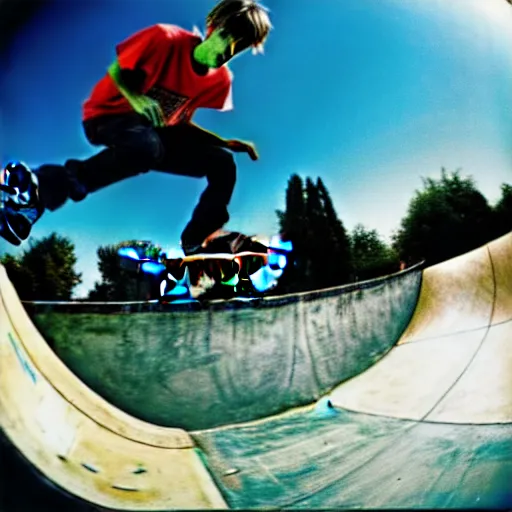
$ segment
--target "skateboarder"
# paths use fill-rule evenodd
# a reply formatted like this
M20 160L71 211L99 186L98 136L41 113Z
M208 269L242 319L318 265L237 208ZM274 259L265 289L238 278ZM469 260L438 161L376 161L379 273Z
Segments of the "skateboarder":
M195 110L202 107L223 110L231 109L232 74L225 64L235 56L252 47L254 53L261 52L271 27L267 10L253 0L221 0L206 18L207 33L205 38L174 25L159 24L143 29L116 46L117 57L83 104L83 126L86 137L91 144L107 148L86 160L69 160L63 165L43 165L33 171L20 162L11 162L0 172L0 185L7 199L0 213L0 234L12 243L18 245L29 236L32 226L46 210L55 211L68 200L81 201L90 193L127 178L152 170L198 178L207 177L207 186L181 236L182 250L188 255L198 252L205 238L223 226L229 220L228 207L236 180L236 166L232 152L246 152L253 161L259 158L253 145L239 140L226 140L195 125L191 120Z

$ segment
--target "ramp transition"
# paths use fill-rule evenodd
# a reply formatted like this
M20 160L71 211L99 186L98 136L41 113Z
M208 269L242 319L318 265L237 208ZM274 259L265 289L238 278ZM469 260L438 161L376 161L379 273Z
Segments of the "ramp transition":
M396 275L363 283L316 292L264 298L255 302L218 301L196 311L184 304L171 306L155 303L105 304L98 303L27 304L31 317L46 340L65 363L85 384L109 402L139 419L162 426L196 430L255 420L313 402L340 383L364 371L385 355L398 340L411 320L418 298L421 282L421 272L417 267Z
M31 321L1 267L0 271L0 423L6 439L45 479L86 503L117 510L162 510L178 508L425 508L510 508L512 504L512 348L512 233L479 249L423 271L408 318L398 335L373 359L367 346L368 360L352 374L312 391L329 396L331 408L323 402L290 409L283 413L242 423L187 430L158 426L133 417L117 408L81 382L48 346ZM310 314L322 310L320 318L337 318L340 324L356 310L320 306L321 294L301 306L304 316L295 326L308 329L314 339L313 323L323 329L332 324ZM309 360L321 360L328 371L347 353L341 338L331 337L332 353L325 344L319 353L309 352ZM342 293L354 303L362 290L354 289ZM265 352L251 354L264 369ZM3 485L8 484L9 472L2 465ZM249 342L257 346L259 333L254 330ZM344 336L359 332L345 326ZM378 300L372 312L379 315ZM187 312L188 323L196 312ZM304 369L303 380L312 380Z

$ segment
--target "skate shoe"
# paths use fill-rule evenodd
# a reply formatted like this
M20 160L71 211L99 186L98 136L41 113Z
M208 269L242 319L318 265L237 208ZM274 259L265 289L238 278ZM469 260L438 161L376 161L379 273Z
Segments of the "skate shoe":
M30 170L28 166L20 162L9 162L0 172L0 235L14 245L19 245L28 238L33 224L40 218L44 210L39 197L37 176Z

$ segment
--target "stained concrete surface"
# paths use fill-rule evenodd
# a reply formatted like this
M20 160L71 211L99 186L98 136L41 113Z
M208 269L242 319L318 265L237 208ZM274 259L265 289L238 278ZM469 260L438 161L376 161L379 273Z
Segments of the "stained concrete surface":
M149 306L146 311L127 313L125 308L118 312L98 313L92 305L31 305L31 314L37 327L59 356L82 381L113 404L138 418L160 425L192 429L207 428L257 419L314 401L338 384L362 372L384 356L397 341L412 317L420 289L422 271L414 269L395 276L356 286L342 287L324 292L267 300L254 304L225 305L193 311L183 308L172 311Z
M143 363L144 347L133 340L133 327L138 327L135 338L163 334L156 317L174 319L177 345L160 345L162 359L182 378L178 393L166 395L169 405L192 396L210 379L218 386L210 396L221 398L244 411L239 418L225 424L225 410L210 425L179 432L169 428L169 438L178 441L189 437L202 462L188 466L195 476L179 486L184 495L220 502L219 492L229 508L366 508L441 508L512 509L512 399L510 346L512 318L512 233L470 253L420 272L412 271L351 290L324 292L251 308L229 308L220 311L145 312L146 324L127 323L112 304L96 332L104 344L122 324L112 350L120 363L124 343L136 351L128 375ZM63 410L79 424L90 425L79 433L89 456L105 461L111 471L117 468L113 457L128 457L93 439L98 426L109 431L102 437L115 440L136 420L108 404L67 369L36 332L22 308L9 303L10 321L24 347L31 347L25 356L47 381L46 389L64 400ZM46 444L35 442L35 426L12 430L18 414L30 417L33 411L14 398L23 391L6 378L28 369L17 365L6 335L0 341L2 352L14 362L4 364L0 389L0 424L3 430L19 434L7 438L33 463L41 453L45 461L52 455ZM155 451L153 462L163 471L180 467L179 451ZM52 485L66 489L71 477L62 466L58 473L39 463L40 472L53 475ZM82 346L84 362L95 353L90 365L98 364L109 348ZM134 431L139 439L152 439L156 425L139 423ZM137 510L155 510L148 493L137 502ZM97 506L107 502L106 489L88 496ZM56 429L70 428L67 414L53 418ZM221 364L225 371L194 373L201 366ZM150 491L158 483L158 470L145 479ZM5 491L15 489L9 472L3 471ZM80 395L88 396L87 406L96 416L86 416ZM282 402L272 417L271 399ZM40 319L49 312L31 306ZM26 376L23 396L31 400ZM269 335L270 344L258 337L259 331ZM7 284L0 280L0 292L4 298ZM25 441L38 451L23 451ZM216 335L201 336L207 326ZM117 496L119 510L125 510L121 496ZM310 404L293 409L302 400ZM129 440L118 440L114 444L122 446ZM321 394L325 394L319 404L313 402ZM351 335L363 345L359 350ZM190 445L172 448L190 450ZM253 362L258 370L247 370ZM206 468L214 484L206 478ZM392 325L397 317L401 326Z

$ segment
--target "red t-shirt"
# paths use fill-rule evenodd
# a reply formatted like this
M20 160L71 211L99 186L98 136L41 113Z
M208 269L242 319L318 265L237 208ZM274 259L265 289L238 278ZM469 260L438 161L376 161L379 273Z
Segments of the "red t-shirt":
M229 111L232 107L232 74L226 65L216 69L210 69L205 76L196 75L191 62L192 48L202 40L197 35L174 25L158 24L139 31L115 47L121 69L141 69L146 73L141 93L153 98L158 101L162 108L168 125L174 125L191 119L195 109L202 107ZM101 115L124 113L134 111L117 87L108 73L95 86L90 96L83 104L83 121Z

